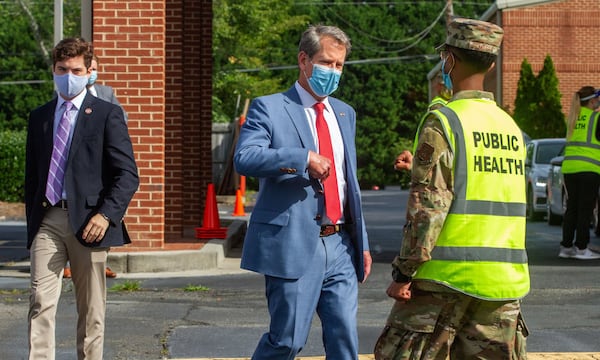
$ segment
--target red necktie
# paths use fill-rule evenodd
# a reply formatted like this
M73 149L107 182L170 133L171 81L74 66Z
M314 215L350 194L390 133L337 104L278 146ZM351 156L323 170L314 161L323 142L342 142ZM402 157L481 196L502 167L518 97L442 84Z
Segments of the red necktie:
M324 190L326 214L333 224L337 223L341 216L339 194L334 157L333 152L330 133L326 122L323 113L325 105L319 102L314 105L316 112L316 127L318 139L320 156L321 155L328 158L331 160L331 167L329 175L322 183Z

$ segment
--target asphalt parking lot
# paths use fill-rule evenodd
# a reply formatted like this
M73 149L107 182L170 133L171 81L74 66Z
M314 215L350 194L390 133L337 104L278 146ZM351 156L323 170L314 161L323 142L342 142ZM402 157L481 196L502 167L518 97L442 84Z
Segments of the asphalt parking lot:
M109 279L106 326L105 359L121 360L174 359L249 359L256 343L268 325L262 277L239 269L239 248L216 269L181 273L121 274L115 279ZM531 293L523 300L523 311L531 333L528 340L529 359L600 359L600 283L598 275L600 260L582 261L557 258L561 227L548 225L544 222L533 222L527 226L527 245L532 283ZM407 193L398 189L386 189L379 191L366 191L363 195L365 213L374 261L372 276L359 288L359 309L358 316L361 360L372 359L372 347L384 324L392 302L384 293L390 278L390 262L398 248ZM0 229L0 343L2 360L18 360L27 358L28 262L12 262L13 273L9 274L2 272L8 253L22 254L23 240L15 239L20 231L10 231L10 227L2 225ZM75 315L74 296L70 280L63 280L63 291L57 314L57 360L75 359ZM301 354L301 359L323 359L319 322L315 318L309 340ZM136 284L136 291L114 290L124 284ZM593 241L600 245L600 239L594 237Z

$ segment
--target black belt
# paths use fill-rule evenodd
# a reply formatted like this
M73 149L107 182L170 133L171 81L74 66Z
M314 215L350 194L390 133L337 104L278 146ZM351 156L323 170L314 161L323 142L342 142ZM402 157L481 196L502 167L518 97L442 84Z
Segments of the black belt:
M326 237L334 234L339 232L343 230L347 227L347 224L338 224L334 225L321 225L320 233L320 237Z
M51 207L56 207L60 208L64 210L66 210L68 209L67 200L59 200L56 204Z

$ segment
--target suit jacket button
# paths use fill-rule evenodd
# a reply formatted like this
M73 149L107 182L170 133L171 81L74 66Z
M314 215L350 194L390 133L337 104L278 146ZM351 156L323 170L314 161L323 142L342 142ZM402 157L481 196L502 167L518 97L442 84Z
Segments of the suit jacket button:
M45 201L43 201L42 204L43 207L46 208L50 205Z
M322 216L319 214L317 214L315 218L315 220L321 220Z

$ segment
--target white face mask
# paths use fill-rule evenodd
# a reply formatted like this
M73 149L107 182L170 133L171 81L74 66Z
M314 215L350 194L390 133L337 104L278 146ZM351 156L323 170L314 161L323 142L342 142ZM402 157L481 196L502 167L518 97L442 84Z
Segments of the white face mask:
M88 83L88 77L75 75L71 73L68 73L63 75L53 75L54 82L59 93L64 97L68 99L73 98L81 93L85 88Z

